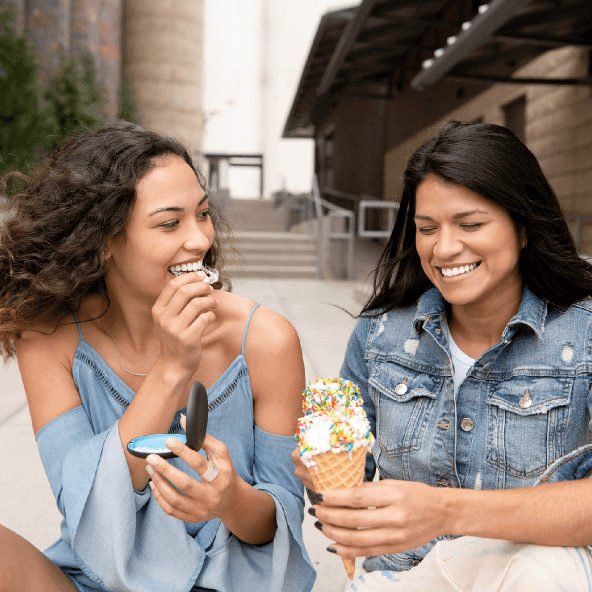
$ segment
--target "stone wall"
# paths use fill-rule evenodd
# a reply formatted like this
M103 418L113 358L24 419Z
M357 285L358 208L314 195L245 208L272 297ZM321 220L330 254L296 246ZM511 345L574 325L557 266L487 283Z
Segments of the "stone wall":
M88 52L92 55L96 70L97 81L103 93L105 110L108 115L115 116L119 113L119 98L121 75L121 40L122 0L9 0L17 7L18 13L17 27L21 32L25 26L34 44L38 58L40 79L44 82L58 74L60 69L60 48L67 54L82 56Z
M203 14L203 0L126 0L124 22L124 74L129 77L145 126L156 131L176 137L192 151L200 150L202 137L202 100L201 85Z
M146 127L176 137L194 152L201 148L202 134L202 92L203 0L0 0L12 2L18 9L18 26L20 30L26 25L39 57L40 77L44 82L59 72L59 48L73 55L91 54L94 59L98 84L102 90L106 114L116 117L119 112L119 101L122 75L128 76L133 88L141 120Z
M480 118L487 123L504 124L503 106L522 96L526 98L525 117L525 141L538 159L546 175L557 194L566 215L581 214L592 215L592 90L585 86L519 85L499 84L490 88L406 141L388 151L385 156L384 199L398 200L401 188L401 180L408 159L416 148L435 133L441 124L450 119L470 121ZM545 53L515 73L515 77L582 78L588 76L588 56L585 50L572 47L567 47ZM592 255L592 224L583 224L581 251ZM575 220L570 220L570 226L575 232Z
M103 92L104 105L106 113L115 117L119 111L119 100L122 64L121 51L122 21L122 0L71 0L70 50L72 54L81 56L89 52L93 57L95 62L97 81Z

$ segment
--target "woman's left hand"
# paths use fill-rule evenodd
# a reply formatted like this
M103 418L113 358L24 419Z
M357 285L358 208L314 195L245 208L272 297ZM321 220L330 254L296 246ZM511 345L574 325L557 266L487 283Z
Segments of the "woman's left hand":
M196 523L219 518L224 521L225 512L231 511L235 504L238 477L225 444L210 435L206 435L203 446L208 458L189 448L174 438L167 439L166 446L200 475L204 474L211 462L217 466L219 474L211 481L197 481L156 455L150 455L147 459L147 469L151 477L150 485L155 499L167 514L188 523Z
M313 512L322 527L322 532L336 543L331 545L341 557L350 558L399 553L422 546L438 536L445 534L445 511L442 490L421 483L395 480L383 480L379 482L368 482L359 487L344 490L322 491L323 503L312 507Z

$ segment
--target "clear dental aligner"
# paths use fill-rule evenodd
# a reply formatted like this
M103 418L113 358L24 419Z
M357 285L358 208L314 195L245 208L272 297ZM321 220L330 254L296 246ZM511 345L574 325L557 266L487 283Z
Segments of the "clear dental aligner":
M205 275L204 281L209 284L213 284L217 282L219 278L219 274L218 270L209 267L202 264L202 261L169 267L168 270L172 275L178 276L193 271L203 271Z
M133 448L136 452L149 453L158 453L169 452L171 451L167 448L160 448L158 449L149 447L141 446L137 446Z

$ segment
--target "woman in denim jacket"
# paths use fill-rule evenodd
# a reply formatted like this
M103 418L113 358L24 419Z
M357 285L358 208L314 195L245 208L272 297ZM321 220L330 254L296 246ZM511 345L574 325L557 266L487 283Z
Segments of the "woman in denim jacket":
M592 355L592 266L578 255L557 199L532 153L511 131L497 125L448 123L413 154L407 166L397 222L376 271L374 293L364 308L349 342L341 375L359 385L376 440L366 468L366 481L380 478L353 490L325 492L311 511L324 535L336 542L327 549L344 557L366 557L363 571L350 587L357 591L508 590L590 590L592 559L588 546L592 543L592 480L583 479L592 468L590 436ZM312 488L305 469L299 464L297 474Z

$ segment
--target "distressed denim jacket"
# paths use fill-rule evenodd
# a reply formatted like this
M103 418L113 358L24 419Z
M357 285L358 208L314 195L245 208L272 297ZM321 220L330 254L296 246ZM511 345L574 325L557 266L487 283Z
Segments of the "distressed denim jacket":
M476 361L461 384L455 402L451 355L444 325L446 321L445 303L439 291L433 287L421 296L417 304L374 317L361 317L349 341L341 375L359 386L376 441L366 467L366 479L371 481L377 468L380 478L419 481L433 486L484 489L512 488L536 485L542 480L568 480L586 476L592 468L592 448L589 444L592 376L592 300L576 303L563 313L553 310L525 287L518 312L505 327L501 340L481 355ZM368 570L406 570L419 563L437 540L420 548L400 554L366 558L364 565Z

